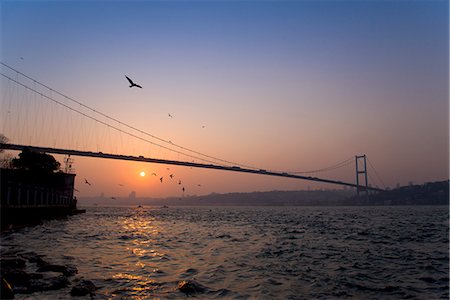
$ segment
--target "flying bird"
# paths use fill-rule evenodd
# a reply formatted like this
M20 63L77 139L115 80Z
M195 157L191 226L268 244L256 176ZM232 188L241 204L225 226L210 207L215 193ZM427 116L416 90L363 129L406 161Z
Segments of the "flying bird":
M185 192L185 188L183 186L182 190L183 194Z
M169 112L168 115L170 118L174 118L173 117Z
M85 184L89 184L87 185L91 186L91 183L86 180L88 179L85 179Z
M180 179L178 184L181 185L181 181Z
M141 88L143 87L139 85L134 83L130 78L125 75L125 76L129 82L130 84L130 86L128 87L132 88L134 86L140 88Z
M111 199L116 200L116 198L115 197L111 197Z
M175 176L172 174L169 175L171 179Z
M157 176L157 174L155 173L150 174L153 176Z
M160 181L162 184L163 181L163 177L160 177Z

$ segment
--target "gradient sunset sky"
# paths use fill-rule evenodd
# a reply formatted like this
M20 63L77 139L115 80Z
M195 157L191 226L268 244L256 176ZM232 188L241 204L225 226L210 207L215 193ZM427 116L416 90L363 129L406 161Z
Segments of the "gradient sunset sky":
M449 1L86 1L5 1L1 2L1 61L62 93L110 116L175 144L220 158L269 170L304 171L323 168L360 154L366 154L376 170L368 169L371 183L382 187L449 179ZM297 180L168 166L75 157L78 197L104 195L124 197L134 190L138 196L153 197L180 196L183 185L187 194L197 194L338 187ZM13 143L28 144L183 160L188 159L157 147L144 146L93 125L80 125L81 118L37 102L46 100L15 88L13 83L2 77L1 130ZM333 172L313 176L355 182L354 164ZM128 76L144 87L130 89L124 75ZM2 73L15 74L2 66ZM90 187L83 182L85 178L92 182ZM148 173L145 177L138 176L141 171Z

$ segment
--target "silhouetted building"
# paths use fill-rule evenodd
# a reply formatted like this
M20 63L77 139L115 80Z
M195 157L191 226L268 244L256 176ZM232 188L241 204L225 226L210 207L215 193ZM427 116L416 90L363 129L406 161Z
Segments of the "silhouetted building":
M57 173L41 173L34 171L15 169L0 169L0 187L1 219L2 227L8 224L24 222L62 215L73 214L76 210L77 199L73 197L75 174Z

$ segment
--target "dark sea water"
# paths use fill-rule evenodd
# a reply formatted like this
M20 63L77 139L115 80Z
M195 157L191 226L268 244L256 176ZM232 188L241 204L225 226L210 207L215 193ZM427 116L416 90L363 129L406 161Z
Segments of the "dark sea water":
M172 207L166 208L152 207L88 208L86 213L63 220L55 220L1 235L1 249L27 249L43 255L50 262L77 266L78 273L75 277L91 280L99 288L93 299L173 299L186 298L209 299L323 299L349 298L360 299L449 299L449 211L447 206L398 206L394 207ZM68 299L70 291L70 287L60 290L24 295L17 295L16 299ZM192 278L207 289L204 293L187 296L177 289L178 282Z

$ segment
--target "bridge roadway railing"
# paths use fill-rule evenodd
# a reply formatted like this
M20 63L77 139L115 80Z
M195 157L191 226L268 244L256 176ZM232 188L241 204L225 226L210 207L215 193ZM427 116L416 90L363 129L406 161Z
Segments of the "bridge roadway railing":
M79 156L103 158L134 161L151 163L184 166L199 168L233 171L234 172L248 173L297 179L333 184L358 188L357 184L309 176L304 176L282 172L275 172L262 169L254 169L244 168L237 166L226 166L211 164L170 160L144 157L142 156L130 156L97 152L74 150L44 147L26 145L8 144L0 143L0 149L21 151L27 148L33 151L57 154ZM374 191L383 191L382 189L373 187L368 187L367 190ZM359 191L364 191L367 187L359 186Z

